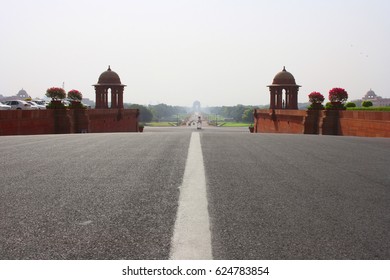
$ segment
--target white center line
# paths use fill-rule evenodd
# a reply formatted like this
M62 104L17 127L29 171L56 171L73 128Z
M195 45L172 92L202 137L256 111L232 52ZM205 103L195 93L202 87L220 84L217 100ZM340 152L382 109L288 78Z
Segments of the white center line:
M206 183L202 152L200 140L200 136L198 132L192 132L182 185L180 191L179 203L173 236L171 246L170 259L177 260L190 260L188 259L208 260L212 260L211 238L206 187Z

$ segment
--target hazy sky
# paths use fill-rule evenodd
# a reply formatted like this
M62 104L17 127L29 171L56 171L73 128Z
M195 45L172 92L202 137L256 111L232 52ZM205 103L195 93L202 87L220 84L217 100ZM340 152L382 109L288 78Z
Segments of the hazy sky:
M124 102L150 104L162 103L189 106L197 99L204 106L245 104L250 105L269 104L269 94L267 86L283 67L293 74L298 84L302 85L299 92L299 102L306 102L308 93L318 90L326 96L332 87L344 87L352 99L361 98L370 88L383 97L390 97L390 83L387 79L390 59L390 0L320 0L205 0L33 0L0 0L0 95L15 95L22 87L33 97L43 96L47 88L64 84L66 90L79 89L85 97L95 99L94 89L91 85L97 82L99 75L110 66L118 74L125 85Z

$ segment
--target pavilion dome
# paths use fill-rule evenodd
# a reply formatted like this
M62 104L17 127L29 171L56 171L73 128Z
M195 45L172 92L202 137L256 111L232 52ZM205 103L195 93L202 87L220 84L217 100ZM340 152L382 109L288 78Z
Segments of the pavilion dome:
M371 89L366 93L365 98L368 99L375 99L377 96L375 92Z
M28 93L23 88L17 93L17 97L21 98L25 98L29 97Z
M111 70L110 65L107 70L100 75L98 80L98 84L103 85L121 85L121 81L119 75L115 72Z
M293 75L290 72L286 71L285 67L283 67L283 70L276 74L273 80L272 86L273 85L296 85L295 79Z

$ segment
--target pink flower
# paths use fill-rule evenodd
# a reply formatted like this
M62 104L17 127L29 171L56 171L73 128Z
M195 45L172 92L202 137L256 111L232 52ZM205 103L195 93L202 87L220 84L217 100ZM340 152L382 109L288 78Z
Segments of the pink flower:
M309 99L310 102L313 103L317 103L321 104L325 99L323 95L321 93L317 92L313 92L308 95Z
M64 89L62 88L56 87L52 87L46 90L46 96L52 98L53 100L56 99L64 99L66 97L66 93Z
M348 98L348 93L344 90L346 89L340 88L334 88L329 91L329 95L328 99L332 102L345 102Z
M76 90L72 89L74 90L69 91L68 94L68 98L72 100L76 100L81 101L82 99L82 95L80 91Z

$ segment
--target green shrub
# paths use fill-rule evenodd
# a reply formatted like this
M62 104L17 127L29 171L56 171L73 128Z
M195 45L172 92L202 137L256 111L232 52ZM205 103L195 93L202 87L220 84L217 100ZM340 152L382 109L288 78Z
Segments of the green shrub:
M332 104L331 102L327 102L325 106L325 109L329 110L336 109L340 110L341 109L345 109L344 103L343 105L342 103L336 104Z
M345 106L348 108L356 107L356 104L352 102L348 102Z
M363 107L372 107L373 105L374 104L370 101L366 101L368 100L362 102L362 104Z
M307 108L309 110L323 110L324 108L324 106L322 104L318 103L314 103L310 104Z

